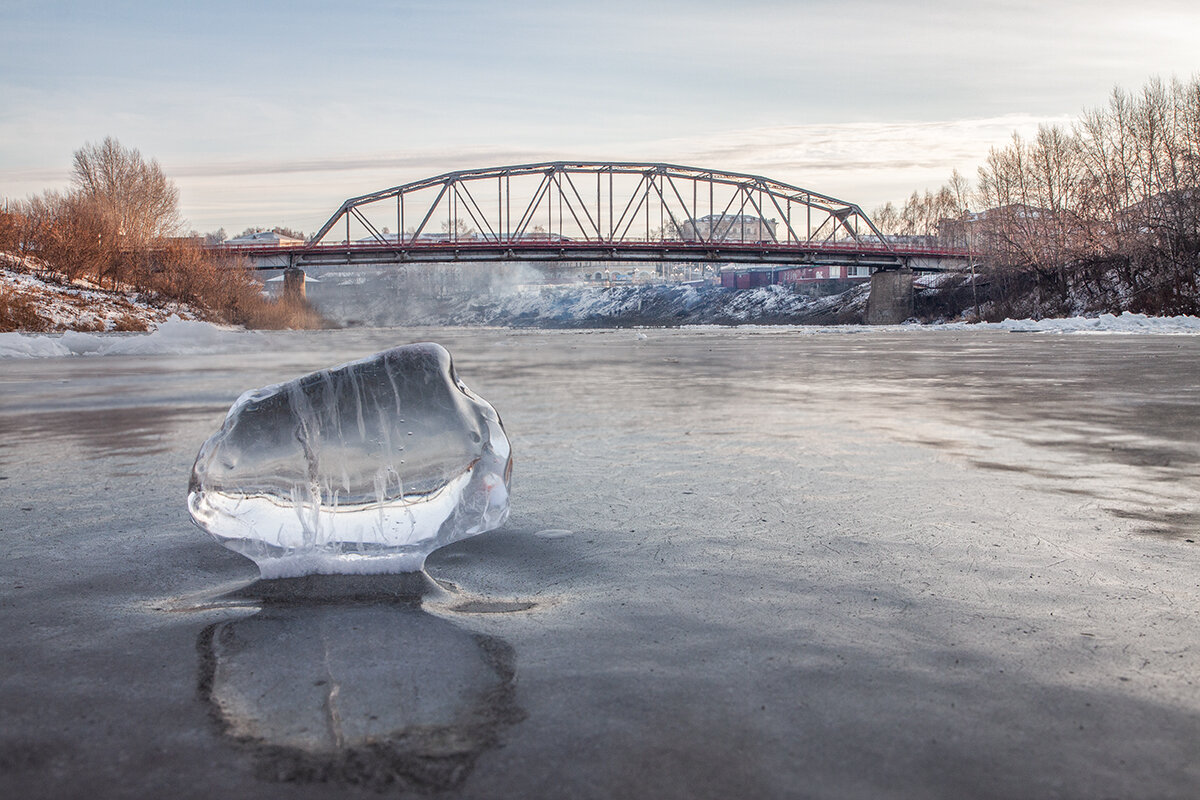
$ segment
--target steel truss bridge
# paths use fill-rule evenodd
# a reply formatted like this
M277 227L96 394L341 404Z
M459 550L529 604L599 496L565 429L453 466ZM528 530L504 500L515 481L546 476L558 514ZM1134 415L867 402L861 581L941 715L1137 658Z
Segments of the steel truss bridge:
M914 260L963 257L955 251L893 247L858 205L760 176L658 163L556 161L451 172L346 200L306 245L295 247L248 246L230 249L246 256L260 269L472 261L585 262L705 262L794 266L851 265L877 270L912 266Z

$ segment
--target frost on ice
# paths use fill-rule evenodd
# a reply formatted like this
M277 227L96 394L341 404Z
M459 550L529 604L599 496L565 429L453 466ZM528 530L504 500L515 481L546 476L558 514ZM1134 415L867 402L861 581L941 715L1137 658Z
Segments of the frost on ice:
M496 411L457 379L449 353L440 345L429 343L398 347L358 361L243 394L232 406L221 429L201 446L191 477L188 502L192 520L228 547L256 561L264 579L316 573L376 573L420 570L427 555L439 546L499 527L507 519L511 450Z

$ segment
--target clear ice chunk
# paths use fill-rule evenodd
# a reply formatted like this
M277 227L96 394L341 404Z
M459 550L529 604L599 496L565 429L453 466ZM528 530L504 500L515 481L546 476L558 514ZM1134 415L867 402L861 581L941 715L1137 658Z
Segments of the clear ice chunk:
M449 352L436 343L401 346L355 362L244 393L232 406L221 429L201 446L190 477L188 504L193 521L229 548L256 561L264 578L292 577L309 574L406 572L420 570L429 552L449 543L499 527L508 518L511 448L495 409L457 379Z

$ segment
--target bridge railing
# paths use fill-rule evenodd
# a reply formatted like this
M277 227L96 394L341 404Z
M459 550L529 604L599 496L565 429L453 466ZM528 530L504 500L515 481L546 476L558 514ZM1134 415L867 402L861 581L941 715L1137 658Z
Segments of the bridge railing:
M843 241L803 241L799 242L749 241L708 242L678 239L627 239L619 243L569 239L554 240L502 239L498 241L479 238L465 238L460 240L380 241L327 242L309 246L249 245L213 245L209 247L233 254L252 255L293 255L301 257L310 254L344 252L371 253L437 251L450 251L468 249L505 249L518 247L523 251L585 250L617 245L632 250L689 250L699 252L726 251L730 252L746 250L787 253L791 252L885 254L905 257L918 256L954 258L969 256L965 249L949 247L913 246L895 247L880 243Z

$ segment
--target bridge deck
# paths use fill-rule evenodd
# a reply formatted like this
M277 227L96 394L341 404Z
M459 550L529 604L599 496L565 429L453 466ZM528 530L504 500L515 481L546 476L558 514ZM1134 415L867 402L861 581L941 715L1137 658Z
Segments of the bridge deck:
M368 265L394 265L412 263L491 262L504 261L555 262L709 262L795 266L818 265L852 265L891 270L906 265L910 259L967 259L967 252L943 248L911 248L899 249L855 243L823 242L782 243L776 242L729 242L717 243L674 240L619 242L568 240L546 242L467 240L463 241L371 242L332 243L303 246L222 246L221 251L249 258L257 269L279 269L285 267Z

